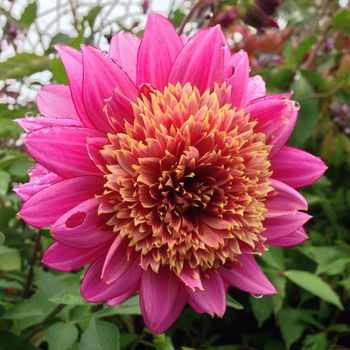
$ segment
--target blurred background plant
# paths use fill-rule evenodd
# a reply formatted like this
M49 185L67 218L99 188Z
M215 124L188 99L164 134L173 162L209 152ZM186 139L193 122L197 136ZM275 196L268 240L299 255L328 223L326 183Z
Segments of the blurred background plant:
M237 0L199 0L195 1L169 0L102 0L98 1L68 0L2 0L0 6L0 316L0 349L98 350L137 349L280 350L309 350L350 349L350 215L350 44L350 8L347 0ZM327 173L317 184L303 191L309 202L313 220L308 224L309 240L299 247L284 249L275 248L264 254L260 262L279 291L278 295L259 298L230 289L228 296L228 311L222 319L212 319L207 315L197 315L188 308L167 334L153 336L143 327L137 296L114 308L84 302L79 295L79 282L82 271L69 274L62 274L47 270L40 262L40 256L51 240L48 230L37 231L25 225L16 215L21 200L10 190L15 183L27 181L28 171L33 164L23 148L20 128L11 120L25 115L29 118L36 113L35 94L41 86L50 82L67 83L67 77L53 47L57 42L76 47L84 43L94 44L105 50L113 33L122 30L141 35L147 13L154 10L166 15L182 33L190 35L200 28L219 24L223 27L232 50L244 49L249 53L252 75L259 74L266 80L269 92L294 91L293 98L301 103L300 118L289 144L307 149L323 158L329 166Z

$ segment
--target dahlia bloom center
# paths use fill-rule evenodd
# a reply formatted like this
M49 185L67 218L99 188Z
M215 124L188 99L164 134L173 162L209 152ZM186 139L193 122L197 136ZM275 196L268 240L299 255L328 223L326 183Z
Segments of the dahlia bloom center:
M238 261L237 257L245 250L262 250L264 239L261 234L264 230L265 199L272 190L270 179L271 173L268 158L270 147L265 143L265 134L253 131L255 124L243 110L230 105L231 87L217 85L201 94L197 88L189 84L168 84L162 91L145 87L133 107L134 118L132 122L125 121L124 132L108 135L109 144L102 149L101 153L106 162L108 172L105 176L104 194L100 198L99 213L111 215L107 222L128 246L129 253L136 252L141 255L141 268L158 272L160 267L166 265L178 273L185 269L200 271ZM109 113L108 103L105 112Z

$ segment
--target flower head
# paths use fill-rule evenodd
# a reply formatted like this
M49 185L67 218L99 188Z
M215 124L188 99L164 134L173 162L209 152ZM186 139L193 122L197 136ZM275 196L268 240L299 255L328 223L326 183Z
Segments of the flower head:
M15 190L25 202L19 214L29 224L36 227L49 227L56 242L44 253L43 261L47 266L62 271L70 271L91 264L82 280L81 293L86 300L93 302L107 301L108 305L117 305L139 291L142 314L149 329L154 333L163 332L177 319L186 303L199 313L222 316L226 307L225 293L228 284L252 294L273 294L275 289L257 265L254 256L263 253L270 246L289 246L299 244L307 238L302 226L311 217L300 210L308 209L306 201L294 188L305 186L317 180L327 168L321 160L303 151L284 145L291 133L296 122L298 107L290 98L289 94L267 95L262 77L249 77L248 57L244 51L231 55L219 26L201 31L189 40L182 41L170 23L160 15L150 14L142 40L128 33L120 33L113 36L108 56L91 46L83 46L80 52L65 46L57 47L69 78L69 86L55 84L46 86L39 92L37 101L42 117L19 119L18 123L28 132L25 141L29 153L39 163L31 170L29 183L18 186Z

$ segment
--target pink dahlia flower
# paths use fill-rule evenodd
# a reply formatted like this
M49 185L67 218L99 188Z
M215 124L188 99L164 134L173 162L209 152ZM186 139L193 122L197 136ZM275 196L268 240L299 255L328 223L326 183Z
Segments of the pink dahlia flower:
M30 182L14 189L25 202L19 214L28 224L37 227L50 227L55 243L44 253L43 262L48 266L59 271L71 271L90 264L82 280L81 293L86 300L117 305L139 291L142 314L148 328L155 333L163 332L178 318L186 302L198 313L223 316L226 306L225 292L229 285L252 294L264 295L277 292L255 262L255 255L260 255L270 246L293 246L307 239L303 226L311 217L302 211L307 209L307 201L294 189L315 182L327 168L321 160L305 152L285 145L295 125L298 108L288 94L266 95L264 82L260 76L249 78L248 57L244 51L231 55L219 26L203 30L184 43L168 20L156 14L150 14L142 40L129 33L118 33L112 39L109 55L91 46L83 46L80 52L66 46L56 47L69 77L69 86L54 84L43 87L36 100L42 116L17 120L26 132L25 143L29 153L38 163L30 172Z

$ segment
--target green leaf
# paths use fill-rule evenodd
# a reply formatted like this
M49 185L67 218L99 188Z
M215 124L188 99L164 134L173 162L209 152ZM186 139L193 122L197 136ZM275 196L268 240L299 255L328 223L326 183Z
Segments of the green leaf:
M317 38L314 36L309 36L300 41L300 42L295 52L295 60L297 65L299 65L303 60L309 49L317 42Z
M250 303L254 317L255 317L258 323L259 329L265 321L272 315L274 307L272 297L270 296L265 296L261 298L256 298L251 296L250 299Z
M285 308L280 311L277 316L277 323L281 331L287 350L291 347L291 345L297 341L302 335L304 331L308 325L313 325L317 324L312 314L312 311L303 309L299 309Z
M89 25L91 29L93 29L95 21L97 17L101 11L103 6L97 5L93 7L92 7L86 16L84 16L83 20L88 22Z
M78 338L79 333L78 330L74 324L59 322L53 324L44 330L43 340L45 340L48 342L50 350L70 350L72 345Z
M244 307L237 301L228 294L226 294L226 300L227 306L235 309L240 310L244 309Z
M329 344L327 340L327 336L326 333L322 332L321 333L313 334L309 335L306 337L301 350L328 350L329 348Z
M4 230L4 231L8 229L8 225L11 219L13 219L16 215L16 209L12 207L0 207L0 229Z
M264 252L264 254L262 254L261 258L268 266L273 268L277 270L278 271L282 271L285 269L284 260L284 251L282 248L276 247L269 247L268 251Z
M69 83L68 82L68 79L63 64L59 58L56 57L52 60L51 65L51 71L53 75L53 80L58 83L65 84Z
M343 306L338 296L329 285L323 280L319 277L311 273L306 271L294 270L290 270L285 272L285 276L293 282L302 288L313 294L321 299L334 305L343 310Z
M27 28L31 27L30 26L35 20L37 16L37 6L36 1L29 3L24 10L19 21L19 22L23 27Z
M0 170L0 196L5 196L8 190L8 189L11 179L8 173L4 171Z
M0 245L3 245L4 244L6 239L4 233L0 231Z
M9 331L5 331L1 330L0 333L0 350L37 350L37 348L28 341L28 340Z
M9 79L20 79L35 73L40 72L46 70L50 68L50 59L45 56L40 56L30 53L20 53L15 56L9 58L5 61L0 63L0 75L2 80Z
M96 312L95 315L97 317L106 317L116 315L121 315L125 314L130 315L141 315L141 312L139 304L139 297L140 296L136 295L127 300L123 303L117 306L113 307L106 307L101 310Z
M16 249L7 247L5 246L0 246L0 271L8 271L19 270L21 266L21 261L19 253Z
M298 120L296 126L292 135L290 139L290 144L296 146L300 146L304 144L311 135L316 124L318 120L319 114L319 103L317 99L313 98L308 98L315 94L315 93L311 85L306 78L299 73L290 88L294 91L293 100L300 101L300 107Z
M332 24L333 28L337 30L345 33L350 34L350 9L342 9L335 14L332 19Z
M81 297L80 293L79 288L75 290L71 290L71 288L67 289L65 289L56 294L50 298L49 297L49 301L50 301L57 304L78 305L87 305L88 303Z
M107 322L103 322L93 316L90 320L88 327L82 335L79 345L79 350L120 350L120 337L118 328L114 324Z

